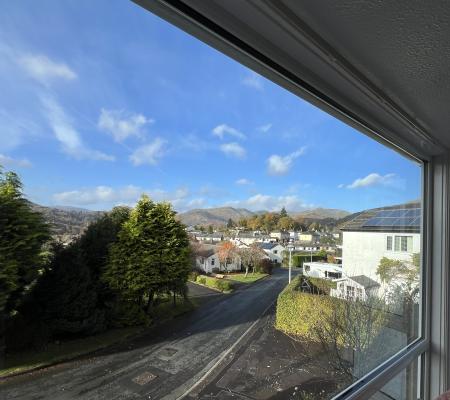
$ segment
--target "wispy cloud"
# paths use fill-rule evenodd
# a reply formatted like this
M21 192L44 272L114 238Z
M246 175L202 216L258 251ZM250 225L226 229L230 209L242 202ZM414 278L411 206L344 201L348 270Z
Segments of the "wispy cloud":
M83 143L81 136L74 127L70 118L65 112L59 103L52 96L41 96L41 100L43 107L44 114L50 125L56 138L60 143L63 152L72 157L79 160L86 159L109 161L114 161L114 157L99 151L91 149Z
M292 167L294 160L304 154L306 150L306 147L299 148L300 149L285 156L275 155L270 156L267 161L268 167L268 174L276 176L285 175L289 172Z
M154 122L154 120L148 118L141 114L127 112L123 110L113 110L101 109L101 111L98 122L98 128L101 130L106 132L112 136L116 142L121 142L125 140L130 136L141 137L143 136L143 129L145 126Z
M222 124L217 126L212 130L213 135L214 135L222 139L227 135L235 137L239 139L245 139L246 137L247 136L238 130L226 124Z
M258 126L258 130L264 133L267 133L272 127L273 126L272 123L268 123L268 124L263 125L259 127Z
M6 155L2 154L0 154L0 165L7 167L18 167L27 168L32 166L31 162L27 159L15 159Z
M258 90L263 90L264 86L263 82L263 78L258 74L252 71L242 80L242 84L251 88Z
M246 151L242 146L235 142L230 143L221 144L220 149L225 155L232 157L242 159L246 157Z
M46 56L41 54L29 54L18 57L17 62L32 78L42 83L47 84L54 79L73 80L77 78L77 74L65 63L53 61Z
M386 186L394 183L394 179L396 176L393 172L385 175L381 175L377 173L372 173L362 178L358 178L350 184L346 186L348 189L352 189L361 188L380 185ZM338 186L341 187L341 185Z
M157 137L150 143L139 147L130 155L130 159L132 163L136 166L148 164L149 165L156 165L160 160L167 152L166 145L167 141L161 138Z
M234 182L238 185L249 185L253 184L253 182L245 178L241 178L237 180Z
M276 196L258 193L244 200L232 201L227 203L227 205L237 207L246 208L253 211L259 211L263 210L272 211L280 211L283 206L289 211L298 211L313 207L313 205L305 203L298 195Z

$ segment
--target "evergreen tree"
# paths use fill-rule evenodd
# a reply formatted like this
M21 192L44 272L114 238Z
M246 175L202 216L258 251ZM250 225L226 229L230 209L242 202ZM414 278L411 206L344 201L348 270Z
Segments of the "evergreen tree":
M285 208L286 207L282 207L282 208L280 212L280 218L287 217L288 217L288 214Z
M8 313L17 308L23 296L37 278L45 260L43 246L50 238L49 229L41 214L32 210L31 205L23 196L21 180L14 172L4 172L0 167L0 313Z
M227 222L227 228L229 229L234 227L234 223L232 219L230 217Z
M186 283L190 268L190 253L189 240L183 225L176 220L175 213L169 204L155 204L147 196L143 196L131 213L129 219L124 225L118 236L118 241L112 247L108 265L103 276L104 280L126 300L135 302L140 306L149 311L157 294L168 291L181 294L185 292Z

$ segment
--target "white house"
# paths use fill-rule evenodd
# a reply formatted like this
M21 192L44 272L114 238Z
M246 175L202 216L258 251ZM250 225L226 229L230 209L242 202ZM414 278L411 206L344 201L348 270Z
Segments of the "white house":
M421 240L420 229L420 205L415 202L402 205L370 210L356 214L354 218L346 222L340 229L343 233L342 252L342 262L346 276L364 275L378 281L377 270L380 260L384 257L397 260L411 261L413 254L420 253Z
M376 281L368 277L363 275L358 275L360 276L345 277L335 280L336 284L336 289L331 289L330 295L348 300L366 300L368 296L372 296L377 295L380 287L380 284Z
M213 245L208 246L204 245L201 249L197 251L196 258L196 267L202 270L206 273L210 273L213 272L213 269L217 269L220 271L225 271L225 267L220 264L219 258L217 252L217 246ZM230 260L232 262L227 265L226 271L237 271L241 270L241 261L237 258Z
M319 262L303 262L303 274L306 276L327 279L331 280L336 279L342 278L342 265L338 264Z
M258 245L268 256L272 262L281 264L283 260L283 252L285 249L285 247L278 243L258 243Z
M201 242L211 242L211 243L215 242L219 242L223 240L223 235L220 233L210 233L212 234L206 233L197 233L195 236L196 240L200 241Z

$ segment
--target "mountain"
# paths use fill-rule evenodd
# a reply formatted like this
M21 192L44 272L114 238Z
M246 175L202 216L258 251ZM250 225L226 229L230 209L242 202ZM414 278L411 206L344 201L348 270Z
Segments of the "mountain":
M230 217L233 221L237 221L242 218L247 218L254 214L250 211L246 209L240 208L237 209L232 207L216 207L218 208L195 209L182 213L178 214L178 217L182 223L188 226L201 225L225 225Z
M293 214L291 216L298 216L302 217L306 219L312 219L316 220L333 219L338 220L346 217L352 213L344 210L338 209L318 208L307 210Z
M50 224L53 235L63 241L70 241L73 237L82 233L90 223L101 217L105 213L100 211L93 211L85 209L72 207L46 207L31 203L33 210L40 212L44 215L45 220Z

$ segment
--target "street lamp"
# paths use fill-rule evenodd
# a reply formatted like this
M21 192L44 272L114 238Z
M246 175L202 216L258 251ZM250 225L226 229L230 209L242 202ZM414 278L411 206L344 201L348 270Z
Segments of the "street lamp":
M292 252L294 249L295 248L294 245L290 244L287 246L289 253L289 275L288 282L291 283L291 279L292 261Z

